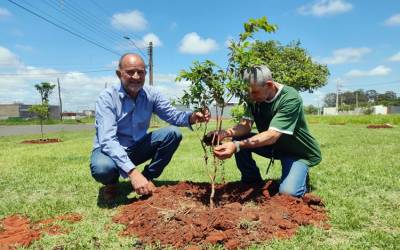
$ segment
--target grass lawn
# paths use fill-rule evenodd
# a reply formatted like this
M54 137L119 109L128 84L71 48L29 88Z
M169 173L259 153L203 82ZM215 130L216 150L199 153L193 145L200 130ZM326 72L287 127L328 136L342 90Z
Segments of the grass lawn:
M52 119L44 120L43 123L44 125L65 124L93 124L94 122L94 118L92 117L83 117L85 118L77 119L65 119L65 117L62 121L58 119ZM40 125L40 120L38 119L33 119L13 118L7 118L9 119L0 120L0 126L4 126L23 125Z
M317 124L310 124L311 130L320 143L323 154L323 162L311 170L311 179L314 193L322 197L329 212L332 227L328 230L306 227L301 228L295 237L287 240L276 240L251 249L372 249L399 249L400 243L400 128L386 129L367 129L365 124L328 125L325 121ZM53 236L46 235L32 245L31 249L52 249L57 246L63 246L68 249L132 249L135 239L118 235L123 227L111 222L111 218L118 211L118 207L105 207L98 203L98 193L100 185L91 178L88 165L92 142L93 133L87 132L50 134L49 137L61 137L64 142L56 144L38 145L19 144L22 140L39 138L40 136L22 136L0 137L0 218L17 213L28 216L34 221L72 212L82 214L83 220L74 224L65 224L71 233ZM198 182L208 181L208 177L203 170L201 149L195 133L182 127L184 138L172 161L158 180L163 181L179 181L188 180ZM225 162L225 176L228 182L239 180L239 173L232 159ZM269 177L276 178L280 176L280 165L278 161L270 172ZM264 174L269 160L257 158L262 173ZM122 180L124 188L128 191L129 184ZM124 198L120 197L119 202L124 203Z

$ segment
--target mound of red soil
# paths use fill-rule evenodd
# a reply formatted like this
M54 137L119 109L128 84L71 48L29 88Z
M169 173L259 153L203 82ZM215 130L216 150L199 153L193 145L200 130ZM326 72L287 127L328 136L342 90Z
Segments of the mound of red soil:
M62 142L62 140L57 138L48 138L46 139L42 139L28 140L22 141L22 143L27 144L40 144L55 143Z
M371 129L386 128L393 128L393 126L389 124L376 124L378 125L374 124L376 125L368 125L367 128Z
M66 214L68 215L59 216L55 218L48 219L40 221L36 223L31 223L29 218L23 217L19 215L13 215L5 218L0 221L0 249L15 249L19 247L26 247L30 245L34 240L38 240L44 232L53 235L67 233L67 231L58 225L52 224L58 221L65 221L73 223L81 220L83 218L78 214Z
M261 186L245 186L239 183L232 183L217 186L215 197L216 208L212 209L208 207L208 199L210 192L210 184L205 184L183 182L175 185L159 187L155 193L150 198L137 200L130 204L122 207L119 213L113 218L114 222L126 225L125 229L121 234L126 236L131 235L139 237L142 242L147 244L160 243L164 246L172 246L178 248L183 248L189 246L205 246L209 244L222 244L228 249L242 248L259 242L263 242L273 238L286 238L294 235L298 227L302 225L313 225L323 227L329 227L323 203L319 197L308 194L303 198L296 198L285 195L275 195L277 186L270 181Z

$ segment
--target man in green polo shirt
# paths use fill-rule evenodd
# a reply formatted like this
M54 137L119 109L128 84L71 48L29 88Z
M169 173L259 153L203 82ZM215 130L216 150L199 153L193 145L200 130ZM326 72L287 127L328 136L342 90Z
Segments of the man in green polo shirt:
M229 137L233 138L232 142L227 142L215 148L214 153L219 159L226 159L235 154L236 163L242 175L242 183L256 183L262 181L259 169L252 157L252 153L281 161L282 169L282 174L279 188L279 192L299 197L303 196L307 190L306 184L309 168L318 164L321 160L321 152L317 142L308 129L304 115L302 100L298 92L293 88L273 81L271 71L265 66L257 66L244 71L243 80L248 83L249 95L252 102L249 102L247 112L239 124L229 129L221 131L218 136L220 140ZM250 133L254 122L259 133Z

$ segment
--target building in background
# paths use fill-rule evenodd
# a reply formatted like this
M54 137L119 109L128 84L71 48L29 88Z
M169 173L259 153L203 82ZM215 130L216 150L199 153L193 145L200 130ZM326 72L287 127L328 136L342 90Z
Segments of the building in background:
M29 109L32 105L25 104L21 103L15 103L11 104L0 104L0 119L17 118L21 118L25 119L36 118L36 115L33 113L28 111ZM57 105L49 105L49 115L50 119L60 119L60 107Z

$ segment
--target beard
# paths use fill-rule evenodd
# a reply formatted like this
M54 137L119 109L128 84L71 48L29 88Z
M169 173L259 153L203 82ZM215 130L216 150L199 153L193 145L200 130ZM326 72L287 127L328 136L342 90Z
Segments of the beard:
M126 82L122 82L122 84L124 88L128 95L132 97L136 97L138 93L142 88L144 84L144 82L136 81L128 81Z

